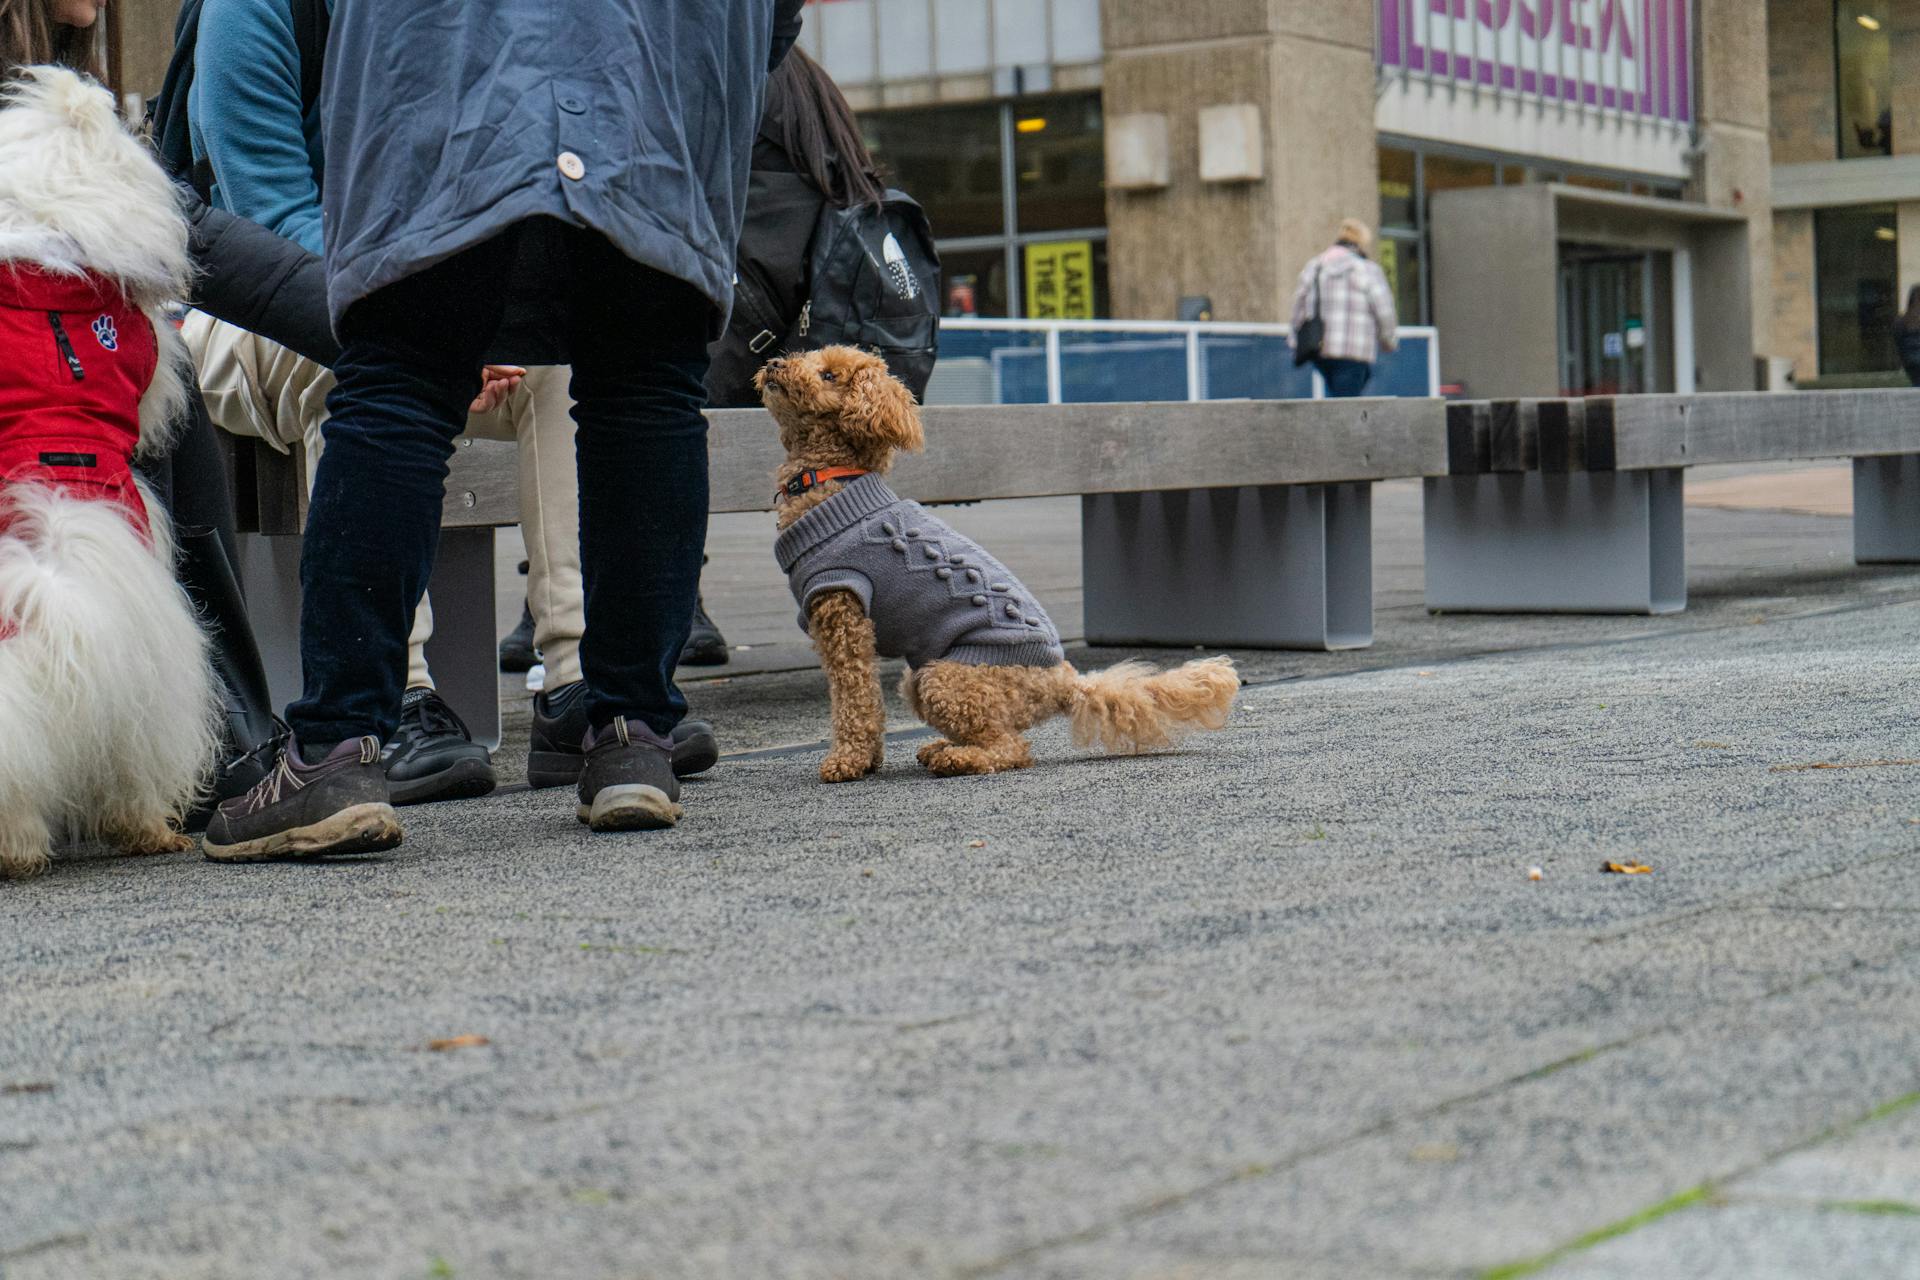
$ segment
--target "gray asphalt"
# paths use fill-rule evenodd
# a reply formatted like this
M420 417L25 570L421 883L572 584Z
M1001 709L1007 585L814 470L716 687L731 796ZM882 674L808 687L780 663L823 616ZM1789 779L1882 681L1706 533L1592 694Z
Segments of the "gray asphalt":
M1525 1274L1571 1277L1920 1276L1920 764L1919 571L1852 568L1845 520L1689 511L1693 607L1675 618L1429 618L1419 608L1417 490L1385 485L1378 496L1379 643L1359 654L1240 654L1250 685L1230 728L1173 756L1103 761L1043 730L1031 772L950 782L920 777L907 742L880 779L838 789L814 781L826 701L766 557L764 521L717 525L708 603L745 653L688 692L737 756L689 790L683 826L651 837L590 837L550 791L409 811L407 843L392 856L323 867L217 868L187 856L136 862L78 853L40 882L0 891L0 1274L6 1279L244 1277L1414 1277ZM966 510L960 517L1077 628L1077 535L1070 502ZM1649 862L1651 876L1601 875L1604 860Z

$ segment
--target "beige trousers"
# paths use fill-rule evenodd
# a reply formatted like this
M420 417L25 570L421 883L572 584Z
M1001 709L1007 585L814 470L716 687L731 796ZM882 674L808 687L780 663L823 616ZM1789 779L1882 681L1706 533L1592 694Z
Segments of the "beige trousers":
M517 440L522 514L530 560L529 600L536 618L537 642L545 651L550 687L580 678L579 639L585 623L578 545L578 499L573 457L573 426L566 368L534 368L511 399L492 413L470 417L467 432L480 438ZM284 454L297 444L305 449L309 492L323 447L327 395L335 384L331 371L269 340L197 312L190 312L183 329L213 422L232 434L259 438ZM433 687L423 648L434 631L430 598L422 597L409 638L407 686Z

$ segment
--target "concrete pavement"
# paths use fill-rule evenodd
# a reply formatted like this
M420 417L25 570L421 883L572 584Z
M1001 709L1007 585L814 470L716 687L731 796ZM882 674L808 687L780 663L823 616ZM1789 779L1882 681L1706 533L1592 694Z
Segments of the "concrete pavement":
M1379 644L1358 654L1241 654L1250 688L1230 729L1169 757L1090 759L1044 730L1033 771L983 780L927 780L904 743L881 779L831 790L813 780L826 706L757 518L719 523L708 603L744 653L736 669L688 688L736 756L688 791L689 820L658 837L591 838L564 796L523 791L408 814L408 843L391 857L324 867L215 868L186 856L138 863L86 855L0 897L0 1274L9 1280L79 1277L1260 1277L1920 1275L1920 1082L1919 667L1920 573L1850 566L1846 522L1817 516L1690 510L1693 606L1677 618L1428 618L1419 607L1417 489L1383 485L1378 497ZM965 508L954 522L983 537L1077 630L1075 505ZM1650 862L1652 876L1601 875L1606 859Z

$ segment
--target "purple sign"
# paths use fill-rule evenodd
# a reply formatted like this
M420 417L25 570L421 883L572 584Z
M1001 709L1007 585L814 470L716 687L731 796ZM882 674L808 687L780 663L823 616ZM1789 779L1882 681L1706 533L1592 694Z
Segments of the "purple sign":
M1689 0L1379 0L1381 66L1456 82L1494 87L1557 103L1586 105L1680 123L1692 119Z

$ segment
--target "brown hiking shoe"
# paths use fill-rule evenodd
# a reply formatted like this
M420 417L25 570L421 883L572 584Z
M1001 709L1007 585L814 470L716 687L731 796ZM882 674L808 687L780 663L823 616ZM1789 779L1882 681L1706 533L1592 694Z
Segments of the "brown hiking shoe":
M341 742L322 762L306 764L293 737L279 738L268 775L244 795L220 804L208 828L202 851L210 861L251 862L318 858L375 852L392 848L401 843L402 831L389 799L387 777L380 761L380 742L371 736Z
M673 827L683 814L678 801L680 788L672 767L673 742L650 731L646 726L617 715L610 725L596 733L589 731L585 740L585 763L578 786L578 818L597 832L653 830Z

